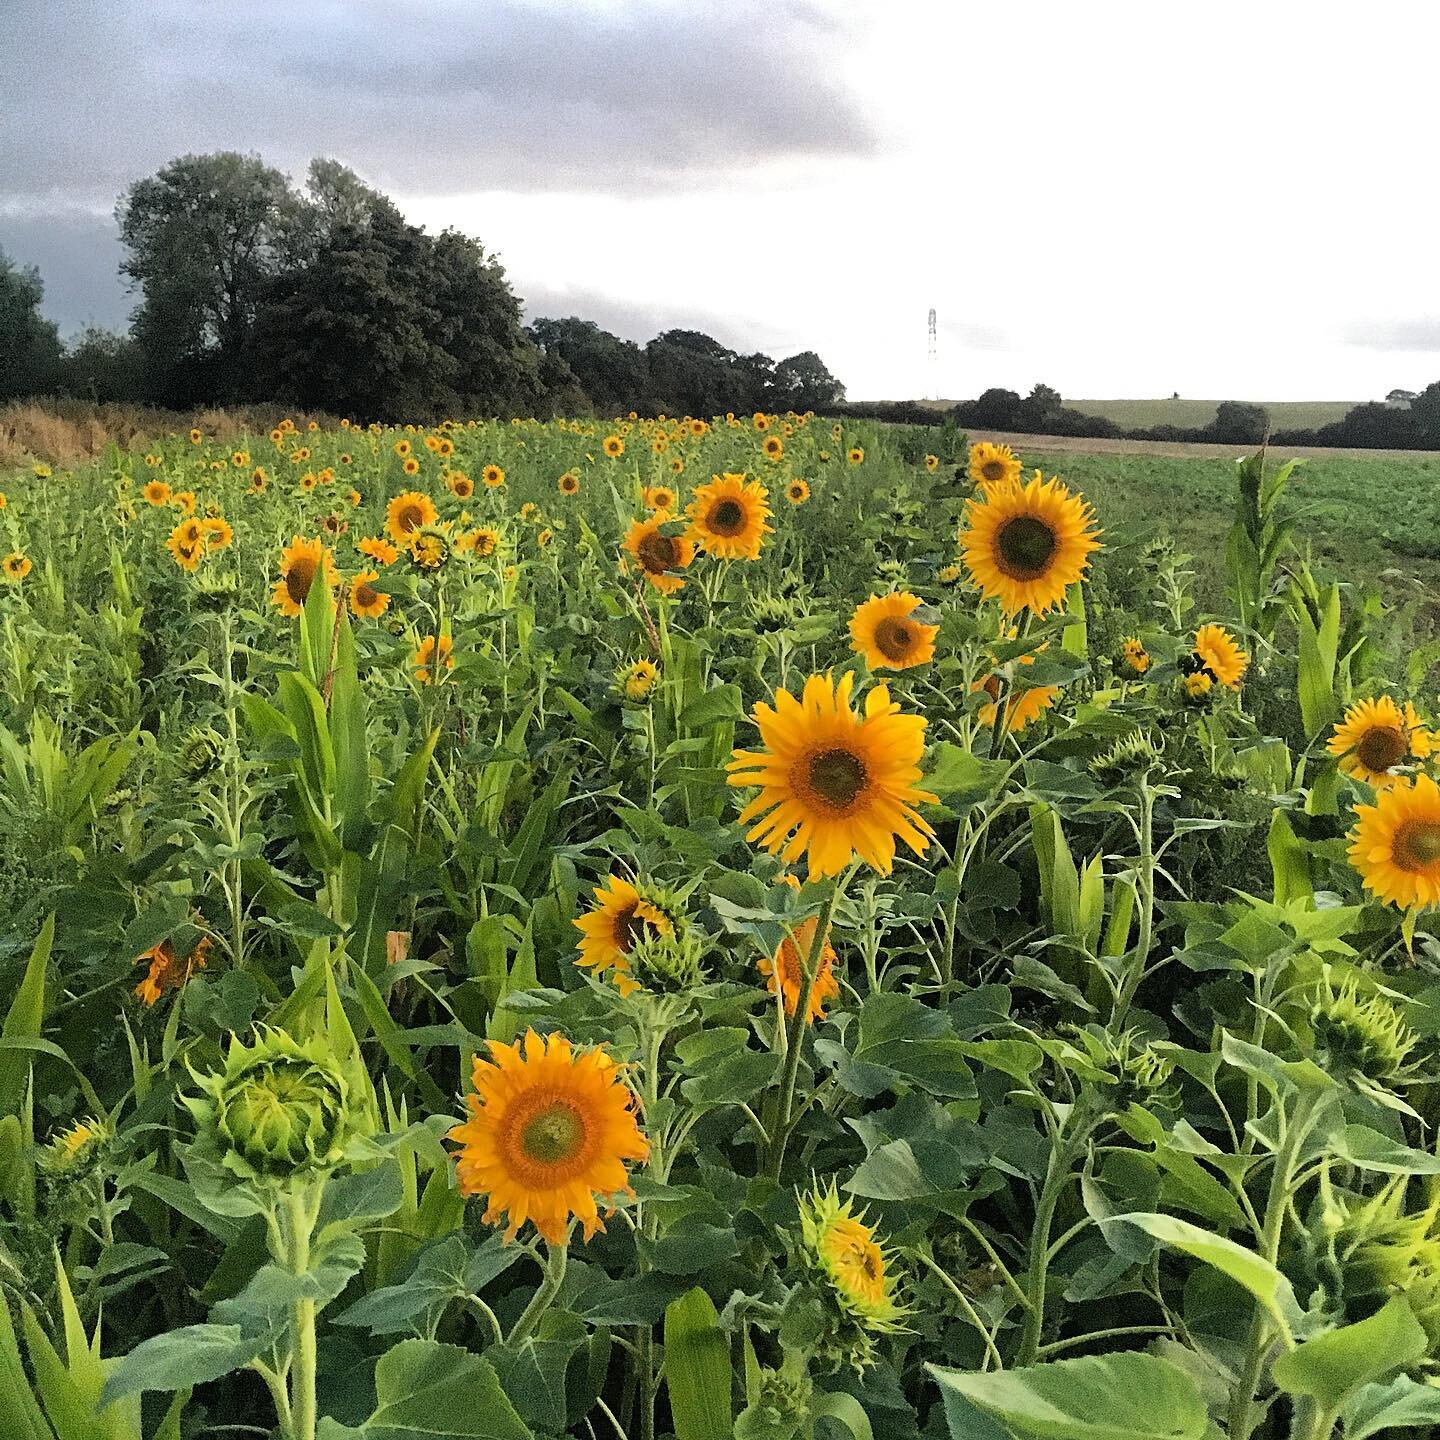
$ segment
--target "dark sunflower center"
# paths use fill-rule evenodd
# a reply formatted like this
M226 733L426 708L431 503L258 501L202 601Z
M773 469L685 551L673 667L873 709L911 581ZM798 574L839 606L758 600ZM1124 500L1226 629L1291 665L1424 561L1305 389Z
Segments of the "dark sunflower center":
M845 809L851 806L864 790L867 779L865 765L853 752L843 749L834 749L821 752L810 760L808 778L810 788L836 809Z
M741 504L733 499L725 499L718 502L711 510L708 518L710 528L719 534L730 536L737 534L744 528L745 512Z
M866 1248L861 1254L861 1267L867 1278L873 1281L881 1278L881 1264L878 1254L872 1249Z
M1426 871L1440 862L1440 822L1422 820L1407 822L1398 829L1393 845L1392 855L1394 863L1402 869L1413 872Z
M419 507L411 505L402 508L397 518L398 525L402 532L407 534L419 527L423 522L423 513Z
M303 604L309 593L315 574L316 566L314 561L307 556L298 558L292 562L285 575L284 580L286 591L290 599L297 604Z
M997 460L989 460L982 466L982 475L987 482L997 483L1003 479L1006 473L1006 467L1003 461Z
M541 1164L557 1165L573 1158L584 1137L584 1124L573 1108L563 1103L554 1103L538 1113L522 1127L519 1144L527 1159Z
M638 544L637 555L643 568L650 573L662 573L678 565L678 545L675 539L657 531L646 535Z
M877 625L874 638L877 647L889 660L896 661L907 659L915 647L917 637L914 628L904 620L894 617L885 617Z
M632 904L614 915L614 944L623 953L628 953L642 936L646 922L642 916L638 914L638 907Z
M1010 578L1033 579L1044 574L1058 547L1055 534L1047 524L1034 516L1020 515L1002 525L996 539L996 549L999 566Z
M1409 751L1408 739L1399 728L1390 725L1368 729L1355 748L1355 755L1367 769L1378 772L1387 770L1407 758Z
M356 586L354 593L356 604L361 607L373 606L379 598L378 592L368 585L363 583Z

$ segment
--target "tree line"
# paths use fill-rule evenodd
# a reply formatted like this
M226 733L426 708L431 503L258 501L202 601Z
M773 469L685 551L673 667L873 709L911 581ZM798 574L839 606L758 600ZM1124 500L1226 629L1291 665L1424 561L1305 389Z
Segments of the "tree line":
M1049 385L1038 384L1023 398L1016 391L992 387L976 398L944 409L914 401L856 403L832 407L835 413L907 424L950 424L969 429L1088 438L1132 439L1258 445L1267 438L1274 444L1440 450L1440 382L1434 382L1419 393L1393 389L1385 402L1364 402L1353 407L1339 420L1320 427L1272 431L1270 415L1264 405L1238 401L1221 401L1212 420L1200 428L1165 424L1140 428L1124 428L1106 418L1064 406L1061 395Z
M579 318L538 319L528 326L502 266L478 241L451 228L434 235L406 222L394 203L335 160L315 159L301 187L258 157L226 153L180 157L127 189L115 208L124 254L121 269L138 300L127 334L89 328L67 345L43 314L43 283L37 270L0 259L0 400L58 393L99 401L137 401L176 409L251 402L279 402L364 420L395 421L447 416L625 412L709 415L729 410L826 409L844 401L844 388L812 350L777 361L762 353L740 354L700 331L673 329L640 346Z

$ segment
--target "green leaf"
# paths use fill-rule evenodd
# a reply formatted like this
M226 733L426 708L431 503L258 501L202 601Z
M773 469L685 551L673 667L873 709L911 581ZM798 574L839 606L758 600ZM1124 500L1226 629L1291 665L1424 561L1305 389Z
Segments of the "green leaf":
M377 1408L360 1427L348 1427L326 1417L317 1428L317 1440L465 1440L531 1440L532 1432L521 1420L500 1385L492 1366L484 1359L458 1347L422 1339L407 1339L390 1348L376 1365Z
M54 936L55 916L53 911L47 918L32 949L19 987L9 1007L0 1036L11 1043L38 1039L44 1023L45 1003L45 984ZM31 1068L31 1056L18 1047L0 1052L0 1115L18 1114L23 1103Z
M1160 1242L1181 1250L1221 1271L1249 1291L1287 1334L1293 1321L1301 1313L1290 1281L1264 1257L1230 1240L1176 1217L1161 1214L1136 1212L1117 1215L1101 1224L1107 1228L1112 1224L1130 1224Z
M1421 1430L1440 1427L1440 1389L1416 1381L1406 1376L1400 1376L1386 1383L1372 1383L1362 1386L1352 1394L1342 1408L1341 1415L1345 1440L1363 1440L1384 1430L1403 1427Z
M101 1408L120 1398L147 1390L178 1391L215 1380L250 1363L265 1346L265 1336L246 1337L238 1325L199 1324L178 1329L147 1339L116 1362L109 1375L101 1399Z
M850 1432L854 1440L873 1440L873 1434L869 1419L859 1401L852 1395L841 1392L813 1394L808 1408L812 1416L829 1418L845 1426Z
M1407 1147L1366 1126L1352 1124L1346 1126L1334 1142L1337 1156L1360 1169L1395 1175L1440 1175L1440 1156Z
M1276 1359L1271 1369L1275 1383L1290 1394L1313 1396L1325 1410L1334 1410L1358 1387L1400 1368L1423 1355L1428 1347L1427 1336L1403 1295L1394 1295L1376 1315L1317 1336Z
M1201 1440L1207 1424L1206 1406L1193 1380L1175 1364L1148 1353L1121 1352L989 1373L965 1372L927 1365L942 1391L953 1435L959 1440L968 1435L963 1409L953 1402L963 1400L1027 1436L1045 1437L1049 1440Z
M664 1326L664 1367L676 1440L728 1440L732 1429L731 1370L728 1343L719 1326L715 1306L703 1289L696 1287L666 1307Z

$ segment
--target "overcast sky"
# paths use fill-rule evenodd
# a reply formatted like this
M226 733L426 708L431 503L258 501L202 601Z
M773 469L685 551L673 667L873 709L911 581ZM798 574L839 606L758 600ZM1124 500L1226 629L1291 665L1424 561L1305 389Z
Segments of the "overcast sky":
M668 325L703 329L744 350L818 350L856 398L973 395L986 386L1049 383L1069 397L1370 398L1440 379L1440 189L1435 182L1440 5L1430 0L1090 0L455 0L0 0L0 247L43 271L49 312L68 333L87 321L119 326L133 303L118 279L113 204L122 188L181 152L255 151L300 179L312 154L335 156L395 198L412 222L466 229L499 254L530 315L580 314L641 342ZM926 364L926 311L939 312L938 364Z

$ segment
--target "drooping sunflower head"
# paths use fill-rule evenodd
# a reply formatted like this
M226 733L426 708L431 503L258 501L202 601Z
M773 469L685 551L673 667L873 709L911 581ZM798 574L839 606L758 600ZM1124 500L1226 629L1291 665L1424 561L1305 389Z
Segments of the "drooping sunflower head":
M697 488L687 511L691 521L690 537L706 552L722 559L758 559L766 535L775 533L768 523L771 514L766 489L757 482L747 480L743 474L727 473L713 476L711 482Z
M435 573L444 567L451 558L453 545L449 528L431 523L414 530L409 537L409 553L412 564L422 572Z
M134 988L134 994L148 1007L153 1007L170 991L181 989L188 982L195 970L206 968L209 951L212 943L209 936L201 936L185 954L178 954L171 939L165 939L138 956L135 963L147 965L146 973Z
M527 1219L550 1245L566 1243L572 1218L579 1218L585 1239L604 1228L596 1201L630 1193L626 1162L644 1161L650 1151L636 1121L634 1096L624 1083L622 1068L602 1049L577 1051L564 1036L553 1034L542 1038L532 1030L514 1045L490 1041L490 1058L474 1058L471 1093L466 1096L468 1118L449 1132L449 1139L459 1146L455 1174L462 1194L487 1196L486 1223L506 1222L505 1238L512 1239Z
M406 491L392 498L388 503L386 513L386 529L391 538L397 545L408 546L412 535L423 527L433 525L439 517L436 507L428 495L414 491Z
M338 579L331 550L317 537L306 538L297 534L282 552L280 566L281 576L272 593L272 602L284 615L293 617L301 614L304 604L317 577L329 588L333 588Z
M481 560L495 555L501 544L502 538L500 532L492 527L482 526L471 532L471 542L468 547L471 553Z
M893 868L897 838L922 855L934 834L916 807L937 797L918 788L926 722L922 715L903 715L884 685L877 685L866 695L863 716L851 708L854 674L846 672L837 684L828 674L809 677L799 700L783 689L776 692L774 708L761 702L753 711L764 749L754 752L737 749L728 766L730 786L759 788L759 794L740 812L741 823L752 822L747 839L792 864L806 855L810 878L838 875L855 855L885 875Z
M1021 732L1053 706L1061 691L1057 685L1027 685L1025 667L1032 666L1038 653L1048 647L1042 643L1036 651L1022 655L1011 663L1009 679L997 669L971 685L972 694L984 691L989 698L981 707L978 717L982 726L989 728L995 726L999 706L1003 704L1005 712L1004 728L1012 734ZM1005 639L1014 639L1014 630L1006 632Z
M353 615L362 618L377 618L384 614L390 602L389 594L376 588L373 582L378 579L378 572L372 568L356 573L350 583L348 593L348 604Z
M1055 476L1045 482L1038 470L1028 484L1006 483L985 489L981 498L966 501L967 525L961 536L962 557L971 579L987 598L997 600L1007 615L1027 609L1040 615L1063 604L1068 587L1082 579L1099 542L1093 512L1083 498L1073 495Z
M1383 902L1404 909L1427 909L1440 903L1440 788L1430 776L1422 773L1411 779L1402 779L1378 792L1374 804L1355 807L1356 828L1351 832L1350 862L1361 876L1365 887Z
M222 1070L208 1075L191 1074L200 1088L200 1095L181 1097L196 1121L198 1146L230 1172L252 1182L283 1184L297 1176L321 1174L338 1166L348 1144L363 1129L365 1118L356 1069L335 1061L323 1036L302 1043L281 1029L260 1030L251 1048L233 1036Z
M683 912L677 898L658 886L642 881L634 883L612 874L593 892L595 908L571 923L583 934L578 944L579 964L597 974L607 973L623 996L637 988L630 974L629 954L638 940L648 935L672 934L683 924Z
M1341 722L1336 725L1327 747L1330 754L1336 757L1341 771L1380 789L1395 783L1401 778L1396 768L1410 765L1429 756L1433 748L1433 737L1409 701L1402 706L1387 695L1362 701L1350 707Z
M1150 668L1151 658L1142 641L1138 637L1130 636L1122 640L1120 650L1120 664L1122 671L1136 677L1141 676Z
M653 512L649 517L632 522L621 547L632 556L651 585L665 595L673 593L684 587L685 580L678 572L688 568L694 559L695 545L689 535L672 533L675 523L669 511Z
M1022 465L1009 446L981 441L971 446L969 457L969 474L973 482L978 486L992 487L1019 482L1022 474Z
M786 498L791 505L798 506L804 504L810 497L811 492L807 481L802 478L795 478L790 481L786 488Z
M356 550L378 564L387 567L398 560L400 552L397 547L381 537L365 537L356 542Z
M653 660L641 659L621 668L618 677L618 683L626 699L634 703L642 703L648 701L659 677L659 667Z
M910 1311L896 1300L897 1277L885 1247L850 1200L841 1201L833 1179L823 1188L817 1186L799 1199L803 1263L830 1302L832 1323L820 1349L833 1368L845 1362L858 1372L866 1370L875 1359L875 1337L904 1332Z
M1216 682L1231 690L1238 690L1249 663L1249 657L1224 627L1213 623L1200 627L1194 636L1193 654L1210 672Z
M758 963L759 972L766 980L769 994L781 996L785 1015L793 1017L797 1011L803 987L805 971L809 964L819 923L818 917L812 916L797 925L782 941L774 955L762 958ZM825 1003L839 995L840 989L835 973L838 958L827 933L821 944L805 1018L807 1025L825 1018Z
M1361 998L1357 979L1352 977L1336 987L1327 974L1312 1005L1309 1016L1317 1062L1330 1073L1354 1074L1380 1085L1392 1085L1405 1077L1410 1055L1420 1040L1391 1002L1377 990Z
M887 668L905 669L927 663L933 659L940 626L923 622L916 614L924 604L918 596L902 591L883 596L874 595L857 607L849 623L853 651L863 656L871 669Z
M446 632L437 638L434 634L424 636L412 656L411 662L416 681L421 685L438 684L439 672L452 669L454 665L452 636Z
M0 565L7 583L19 585L31 572L33 564L29 557L18 551L13 551L5 555Z

